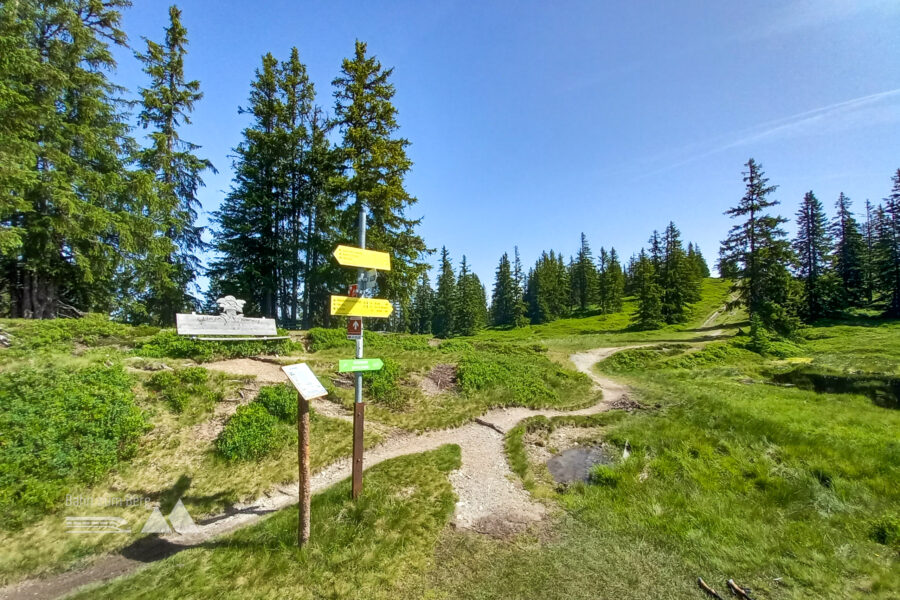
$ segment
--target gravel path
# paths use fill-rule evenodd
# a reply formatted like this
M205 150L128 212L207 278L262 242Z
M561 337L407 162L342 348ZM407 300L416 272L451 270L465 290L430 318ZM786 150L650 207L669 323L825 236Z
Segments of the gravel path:
M390 458L431 450L448 443L460 445L462 453L462 467L449 475L458 499L452 523L457 527L498 535L522 530L528 524L541 519L546 511L545 506L533 500L510 470L503 449L503 435L523 419L533 416L586 415L604 411L628 398L625 387L594 372L593 365L623 348L599 348L569 356L576 369L588 375L603 392L603 400L596 405L576 411L536 410L515 407L488 411L475 422L458 427L419 435L403 432L393 435L377 446L366 451L365 466L370 467ZM43 599L58 598L85 584L100 582L130 573L144 565L253 523L269 513L297 503L298 485L292 484L272 489L264 497L236 507L228 513L199 522L197 532L189 535L176 535L142 538L120 553L99 558L89 567L40 579L28 580L0 589L0 598L19 599ZM236 374L254 374L260 382L275 382L287 380L278 365L250 359L236 359L207 364L208 368ZM312 492L316 494L351 475L350 457L335 462L314 475L311 482ZM327 401L317 401L312 404L325 415L349 418L342 409Z

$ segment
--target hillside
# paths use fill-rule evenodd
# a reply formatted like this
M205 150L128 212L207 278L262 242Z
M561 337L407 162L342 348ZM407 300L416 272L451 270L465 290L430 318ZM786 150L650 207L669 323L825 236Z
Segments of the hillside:
M267 350L245 343L231 347L178 339L166 331L113 324L103 319L0 323L12 345L0 355L5 440L1 577L9 594L54 593L132 570L156 551L148 569L81 594L84 598L218 595L312 597L591 597L644 598L665 587L670 598L698 598L695 577L716 583L732 577L765 598L891 597L898 592L898 466L897 366L900 362L900 323L862 318L804 329L795 343L774 343L766 357L748 350L740 314L720 310L728 294L725 282L708 280L690 322L647 333L629 329L628 312L569 319L517 330L493 330L437 343L426 336L371 335L367 355L384 357L387 369L368 383L366 491L360 504L350 503L347 492L351 390L335 365L351 351L341 331L313 330ZM289 420L293 393L282 394L279 364L308 361L331 392L326 400L314 403L312 450L315 489L312 543L299 553L292 545L295 533L296 433ZM149 504L101 507L100 513L124 518L133 534L72 535L63 528L63 517L98 513L97 506L66 506L66 499L126 496L148 498ZM179 498L201 528L195 537L164 536L176 545L163 552L138 533L152 505L167 515ZM587 483L556 484L546 461L575 446L599 447L609 460L594 469ZM224 431L246 411L267 426L264 443L246 434L223 444ZM26 457L53 455L56 459L35 464Z

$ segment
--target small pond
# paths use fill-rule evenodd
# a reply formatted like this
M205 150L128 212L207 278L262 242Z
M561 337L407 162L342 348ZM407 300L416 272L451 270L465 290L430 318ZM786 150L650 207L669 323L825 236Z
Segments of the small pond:
M577 446L562 452L548 460L547 466L556 483L571 483L580 481L585 482L589 480L592 467L597 464L611 464L614 459L600 446Z

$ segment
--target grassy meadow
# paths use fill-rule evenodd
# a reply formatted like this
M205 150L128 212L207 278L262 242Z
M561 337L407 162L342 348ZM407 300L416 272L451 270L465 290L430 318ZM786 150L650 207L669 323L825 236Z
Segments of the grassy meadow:
M313 497L312 544L296 550L296 508L287 508L252 526L165 559L129 577L78 592L78 598L175 598L220 596L224 598L614 598L703 598L695 579L702 577L722 593L729 577L752 589L757 599L897 598L900 592L900 415L896 409L900 324L864 314L803 329L795 340L774 343L765 356L748 350L744 315L720 310L729 297L728 282L707 279L689 322L649 332L632 329L628 312L582 316L515 330L486 329L475 336L437 342L425 336L367 334L367 355L388 359L384 372L367 380L367 418L377 428L366 436L372 444L395 428L417 431L457 426L495 406L578 408L598 401L586 376L572 372L568 354L590 348L632 346L595 365L598 374L629 384L637 409L582 417L532 418L505 434L506 460L527 491L550 508L549 517L526 532L500 539L448 527L456 501L448 476L461 461L455 445L387 461L366 471L366 492L358 505L349 501L347 480ZM94 338L54 336L27 352L15 346L0 352L0 381L56 363L69 370L120 368L129 380L122 402L142 414L136 452L106 456L89 481L74 467L57 478L67 492L100 495L141 488L165 504L182 495L190 513L210 514L295 476L295 438L254 461L228 461L215 451L215 440L196 436L221 404L241 394L252 399L261 387L250 379L190 371L223 352L188 346L160 331L116 329ZM76 514L50 503L45 516L0 531L3 582L67 567L118 544L101 536L67 536L60 527L63 514ZM340 331L312 330L301 344L279 349L279 361L307 360L325 384L335 405L350 407L352 390L336 371L336 359L348 357L351 346ZM588 482L556 485L537 449L552 454L560 449L545 444L554 432L576 429L581 443L602 444L613 462L595 467ZM348 423L316 414L313 420L314 469L350 452ZM437 392L422 385L433 369L450 367L457 380ZM166 393L150 379L170 370L183 393ZM19 323L1 323L3 330L14 332ZM292 427L278 420L276 434ZM627 441L632 455L621 459Z

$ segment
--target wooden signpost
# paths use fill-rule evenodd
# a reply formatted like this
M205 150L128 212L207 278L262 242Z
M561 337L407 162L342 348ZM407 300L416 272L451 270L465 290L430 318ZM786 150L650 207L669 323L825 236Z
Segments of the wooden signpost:
M351 296L331 296L331 315L358 317L358 326L354 325L348 331L356 342L355 360L340 361L340 372L355 372L355 394L353 426L352 485L352 497L357 499L362 489L364 414L365 404L362 397L362 371L381 369L383 365L363 359L363 335L362 317L386 318L393 312L393 306L388 300ZM358 288L361 293L374 288L374 270L390 270L390 255L385 252L379 252L365 249L366 239L366 206L360 201L359 224L359 247L339 245L334 252L334 256L340 265L358 268Z
M310 532L310 508L311 494L309 454L310 424L309 404L310 400L327 395L327 391L318 380L305 362L281 367L298 392L298 452L299 474L299 504L298 545L302 546L309 540Z

